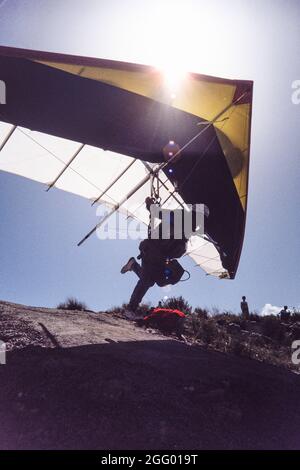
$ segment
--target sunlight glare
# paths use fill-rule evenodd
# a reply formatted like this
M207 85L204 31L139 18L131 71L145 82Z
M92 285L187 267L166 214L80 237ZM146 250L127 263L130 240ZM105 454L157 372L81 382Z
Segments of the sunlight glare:
M169 64L164 64L164 66L159 68L160 72L163 74L164 80L165 85L169 92L172 99L175 99L177 94L180 90L180 87L183 85L184 81L187 77L188 73L184 67L180 67L177 63L171 63Z

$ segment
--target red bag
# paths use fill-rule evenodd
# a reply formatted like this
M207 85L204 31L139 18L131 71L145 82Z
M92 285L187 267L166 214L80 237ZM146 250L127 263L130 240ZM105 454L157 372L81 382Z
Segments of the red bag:
M158 307L160 308L155 308L150 314L145 317L144 316L144 320L155 319L159 317L162 318L171 318L175 316L183 318L187 317L184 313L177 309L172 309L164 308Z

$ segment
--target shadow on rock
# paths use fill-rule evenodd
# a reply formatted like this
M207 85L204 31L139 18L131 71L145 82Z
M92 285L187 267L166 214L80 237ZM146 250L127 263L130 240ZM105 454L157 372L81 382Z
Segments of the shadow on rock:
M107 344L51 349L32 347L8 353L6 366L0 366L1 393L0 398L0 449L154 449L299 449L300 409L300 383L299 376L277 368L253 361L193 347L174 341L157 341L107 342Z

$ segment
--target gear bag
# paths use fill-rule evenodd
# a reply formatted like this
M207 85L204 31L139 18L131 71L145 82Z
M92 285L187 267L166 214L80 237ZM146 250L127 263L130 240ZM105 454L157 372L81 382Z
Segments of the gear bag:
M170 284L174 285L180 281L185 271L181 265L176 259L172 259L165 262L161 265L155 276L155 281L158 286L162 287Z

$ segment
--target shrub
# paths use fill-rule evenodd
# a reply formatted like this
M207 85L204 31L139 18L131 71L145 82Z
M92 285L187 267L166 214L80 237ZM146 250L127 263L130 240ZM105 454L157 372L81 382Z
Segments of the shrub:
M220 315L220 311L218 307L214 306L211 307L210 316L213 317L218 317L216 316Z
M124 303L120 306L114 306L106 310L106 313L111 314L117 314L115 313L121 314L125 314L123 313L127 310L130 310L129 304L128 303ZM151 302L147 303L140 304L136 311L137 315L147 315L151 309Z
M188 317L185 323L187 332L191 335L195 337L193 338L196 339L197 338L199 333L200 333L201 325L205 318L200 315L196 314L198 313L194 313Z
M164 308L177 309L181 311L186 314L191 314L192 310L192 308L190 304L181 296L177 297L172 297L162 302L162 307Z
M214 321L209 319L207 320L203 320L201 323L200 329L198 335L197 335L200 340L207 344L211 344L218 336L218 329Z
M239 315L237 315L231 312L225 312L223 313L218 313L213 316L213 317L218 323L222 324L233 323L241 325L242 319Z
M70 297L66 299L66 301L61 303L57 305L57 309L72 310L80 311L84 311L87 310L87 307L85 303L83 302L78 301L76 298Z
M203 319L207 319L209 315L208 316L208 311L205 309L200 308L202 307L196 307L194 310L194 315L195 313L196 317Z
M263 317L262 322L262 331L263 335L264 335L271 338L276 341L281 342L284 340L285 334L285 330L283 326L281 324L280 319L274 316L270 315L271 316L267 316Z
M292 313L291 318L292 322L300 322L300 312L298 311L296 311L298 310L294 308Z
M250 321L254 321L259 322L261 320L261 316L256 312L252 312L251 314L250 312L249 319Z
M137 314L139 315L143 315L144 316L148 314L151 309L151 304L149 301L148 303L144 303L140 304L137 310Z
M248 344L244 342L241 339L233 338L230 344L230 349L232 353L238 356L244 356L249 357L251 356L251 352L249 349Z

